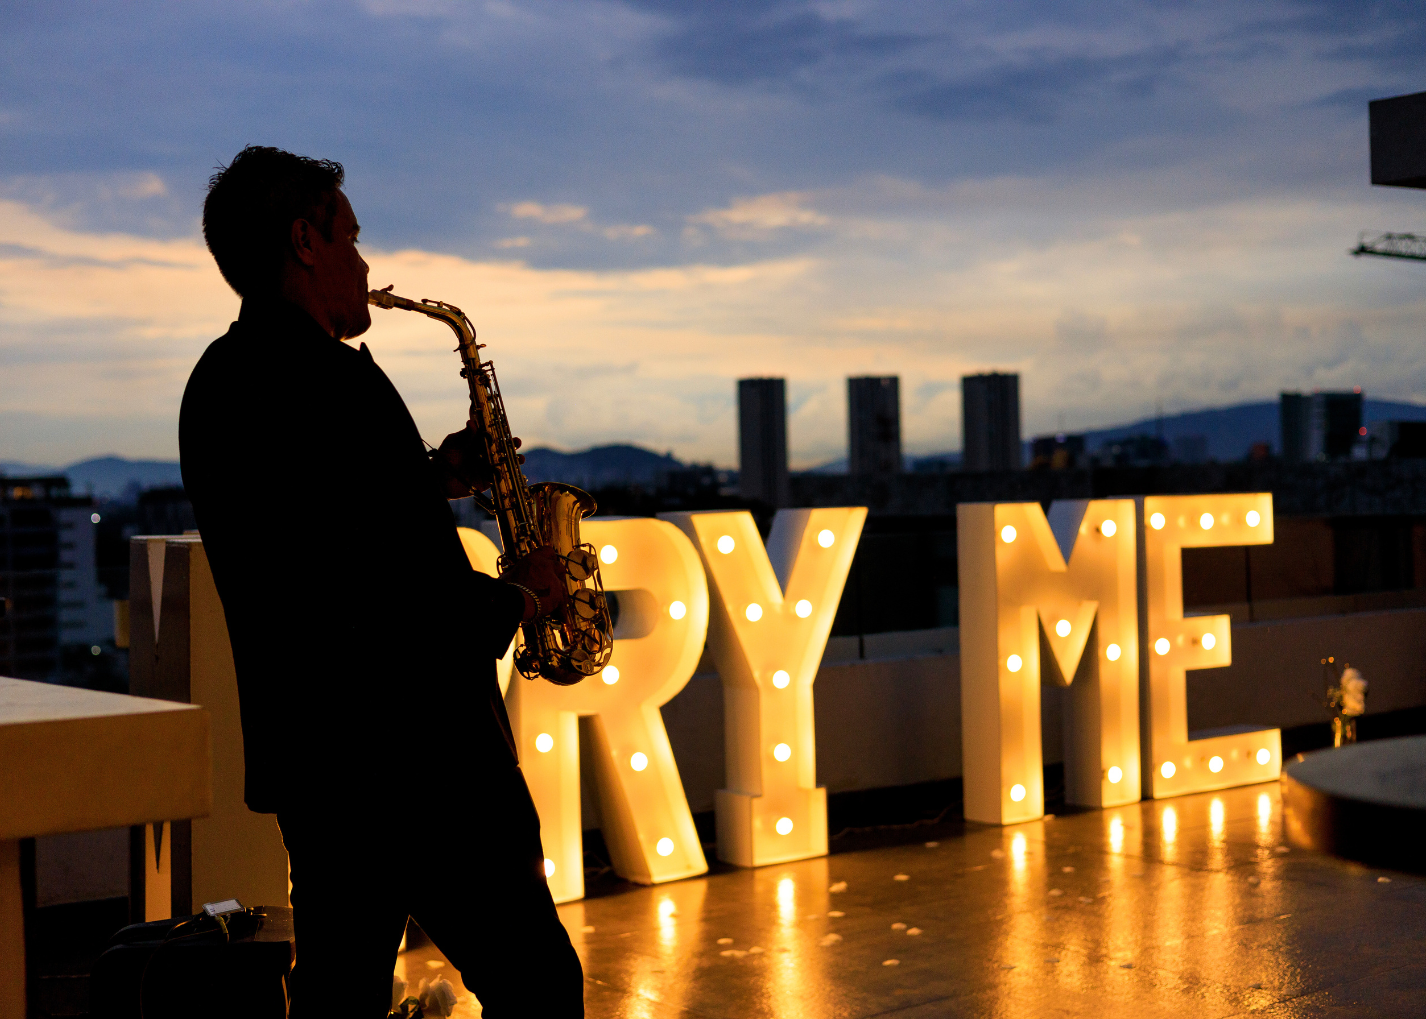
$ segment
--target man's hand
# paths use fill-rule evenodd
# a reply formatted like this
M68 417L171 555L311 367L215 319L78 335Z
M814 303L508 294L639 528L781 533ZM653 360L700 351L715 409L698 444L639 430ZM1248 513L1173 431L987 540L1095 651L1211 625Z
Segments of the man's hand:
M527 588L539 598L539 615L547 616L563 610L568 600L568 592L565 579L566 571L563 558L554 549L547 546L541 546L514 561L501 576L503 580Z
M464 498L489 488L493 480L493 469L486 454L484 443L469 426L462 431L449 434L443 441L439 449L431 454L432 462L441 476L447 499Z

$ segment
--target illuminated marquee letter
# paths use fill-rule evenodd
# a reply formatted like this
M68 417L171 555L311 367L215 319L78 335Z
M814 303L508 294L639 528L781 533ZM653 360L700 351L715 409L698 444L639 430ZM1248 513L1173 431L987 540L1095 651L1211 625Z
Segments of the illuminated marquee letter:
M958 505L963 775L966 818L993 824L1014 823L1043 816L1043 768L1040 719L1041 640L1051 651L1047 677L1072 689L1065 761L1067 800L1101 808L1140 800L1135 519L1134 500L1098 500L1054 503L1048 520L1038 503Z
M590 715L596 780L604 834L616 873L638 883L653 884L705 873L707 867L659 709L687 684L703 651L708 621L708 591L695 550L677 528L658 520L643 518L595 520L581 522L581 536L598 550L604 587L617 595L618 612L613 655L603 673L568 688L515 676L505 698L522 767L539 815L551 891L557 903L580 898L584 894L578 717Z
M489 537L479 531L464 527L459 527L458 532L467 555L473 569L491 576L498 576L498 566L499 550ZM515 642L513 638L504 655L497 663L497 676L502 696L507 692L513 669L513 656Z
M1272 497L1268 494L1146 497L1143 501L1144 589L1143 657L1147 661L1145 771L1150 796L1159 798L1278 779L1281 765L1281 737L1278 729L1243 732L1200 739L1189 738L1186 693L1186 670L1222 667L1231 664L1230 618L1225 615L1183 617L1181 552L1182 548L1268 544L1273 540Z
M727 862L750 867L827 854L826 792L816 784L813 684L866 515L865 507L778 511L765 549L752 516L745 511L665 514L692 538L703 559L716 607L711 616L709 644L724 685L727 789L716 792L718 856Z

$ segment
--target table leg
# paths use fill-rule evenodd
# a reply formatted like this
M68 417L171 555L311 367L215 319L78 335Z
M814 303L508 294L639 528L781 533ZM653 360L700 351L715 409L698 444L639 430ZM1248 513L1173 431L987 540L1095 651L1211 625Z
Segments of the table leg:
M24 917L20 865L20 842L16 840L0 840L0 1016L25 1016L27 1010Z

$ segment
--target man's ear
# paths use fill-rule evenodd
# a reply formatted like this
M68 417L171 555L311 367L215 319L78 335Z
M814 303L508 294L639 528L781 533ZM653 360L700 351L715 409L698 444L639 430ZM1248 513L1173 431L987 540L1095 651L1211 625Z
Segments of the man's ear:
M313 226L308 220L299 218L292 222L290 234L291 253L296 261L309 268L315 265L316 258L312 243Z

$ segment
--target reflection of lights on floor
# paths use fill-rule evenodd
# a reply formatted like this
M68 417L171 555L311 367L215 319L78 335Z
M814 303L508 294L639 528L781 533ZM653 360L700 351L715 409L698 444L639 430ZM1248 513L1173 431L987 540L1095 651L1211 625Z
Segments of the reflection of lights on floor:
M1210 804L1210 821L1212 834L1215 840L1221 840L1224 834L1225 822L1225 808L1221 799L1215 797Z
M1124 834L1124 825L1122 819L1117 816L1111 819L1109 827L1109 835L1111 851L1117 854L1123 852Z
M1268 793L1261 793L1257 799L1257 816L1259 832L1263 835L1267 834L1272 814L1272 804Z
M1011 852L1013 863L1017 870L1023 870L1026 864L1027 842L1024 832L1017 832L1012 839Z
M786 922L792 922L796 920L796 888L794 880L790 877L783 877L778 882L776 888L776 900L780 919Z
M1163 837L1166 844L1170 844L1174 843L1177 833L1178 826L1176 810L1172 807L1166 807L1162 816L1162 827Z

